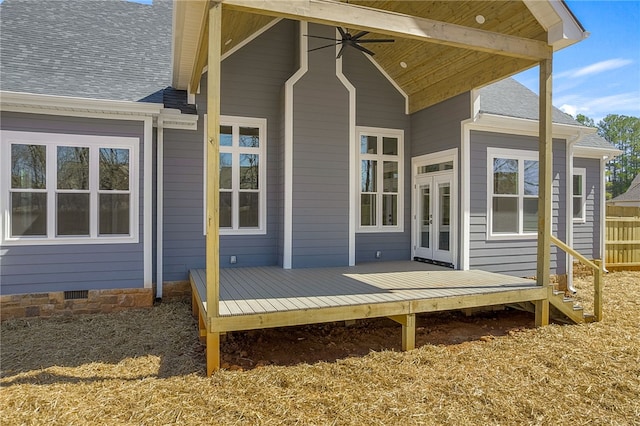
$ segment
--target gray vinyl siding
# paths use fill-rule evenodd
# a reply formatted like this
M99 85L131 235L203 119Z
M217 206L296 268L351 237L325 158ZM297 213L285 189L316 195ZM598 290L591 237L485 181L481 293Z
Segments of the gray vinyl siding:
M596 159L574 158L573 163L574 168L586 168L586 219L585 223L573 223L573 248L588 258L595 259L601 258L600 251L600 238L601 232L600 223L601 219L600 208L601 191L600 170L600 160Z
M488 225L487 220L487 147L537 151L539 141L534 137L496 133L472 131L470 149L471 160L470 183L470 268L479 269L516 276L527 277L536 275L537 247L537 238L506 240L487 240ZM553 140L553 188L552 203L553 215L552 230L561 240L566 240L566 145L564 140ZM566 256L552 246L551 263L551 273L563 274L566 270Z
M470 118L470 94L467 92L423 110L417 112L411 115L411 157L414 157L460 147L461 143L461 122Z
M349 112L348 91L335 75L335 50L325 49L309 53L309 71L294 85L293 174L292 251L292 267L341 266L348 265L349 257ZM333 28L309 24L309 33L332 38L336 32Z
M283 221L283 190L282 179L283 143L282 120L284 109L282 93L285 81L296 71L295 56L296 24L291 21L282 21L247 45L223 61L221 65L221 114L254 118L267 118L267 233L263 235L220 235L220 267L270 266L281 263L281 252ZM205 267L205 238L203 234L203 151L203 131L205 125L207 82L205 73L201 81L200 93L196 98L199 119L197 131L165 130L164 211L164 281L186 280L189 269ZM237 256L237 263L233 265L229 263L230 255Z
M126 288L138 288L143 286L143 229L144 223L143 212L144 208L143 191L144 126L141 121L108 120L2 112L2 130L108 136L136 137L140 139L139 168L139 244L81 244L25 246L5 245L0 248L0 290L2 294L38 293L58 291Z
M402 213L404 222L404 232L392 233L356 233L356 263L374 261L376 250L381 252L381 260L405 260L410 258L411 226L410 216L411 208L410 141L410 118L405 112L405 99L397 90L362 53L358 52L354 49L346 49L343 56L343 73L356 89L356 126L363 126L396 129L404 130L404 209Z

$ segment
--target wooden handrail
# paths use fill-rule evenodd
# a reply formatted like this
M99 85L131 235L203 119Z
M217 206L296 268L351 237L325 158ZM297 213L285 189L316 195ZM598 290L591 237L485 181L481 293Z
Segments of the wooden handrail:
M600 265L593 262L551 234L551 242L568 254L579 260L582 263L592 268L594 272L594 316L596 321L602 321L602 308L603 304L602 297L602 291L604 267L604 263L600 261Z

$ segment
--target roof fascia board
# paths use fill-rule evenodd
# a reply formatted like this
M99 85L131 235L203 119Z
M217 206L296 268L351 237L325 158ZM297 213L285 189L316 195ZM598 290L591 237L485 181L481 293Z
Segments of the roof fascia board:
M120 114L138 116L151 116L158 115L163 108L163 104L157 103L149 103L126 101L107 100L49 95L4 91L0 91L0 110L4 111L27 110L34 112L38 111L43 112L57 110L64 112L87 112L107 114Z
M509 133L532 136L538 136L539 130L539 125L537 120L528 119L484 113L478 113L474 121L470 126L475 130L480 130L501 133ZM597 129L584 126L564 124L562 123L552 123L553 136L558 138L573 139L577 142L581 137L587 134L595 133Z
M524 4L548 33L548 43L553 46L555 51L576 43L588 37L589 35L563 1L555 0L544 1L536 0L523 0Z
M397 37L412 39L513 57L537 60L547 59L549 51L545 42L501 34L443 22L355 5L331 0L302 0L280 1L258 0L223 0L224 7L237 10L335 26L337 25L385 34Z
M605 158L612 159L623 153L622 151L615 149L597 148L593 147L573 146L572 153L574 157L584 158L601 159Z

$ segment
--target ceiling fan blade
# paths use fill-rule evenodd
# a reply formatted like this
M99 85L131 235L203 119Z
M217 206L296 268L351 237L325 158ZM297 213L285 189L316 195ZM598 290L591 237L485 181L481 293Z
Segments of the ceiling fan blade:
M357 34L353 36L352 35L352 40L356 40L370 33L367 31L362 31Z
M358 44L353 44L353 48L354 47L359 50L368 54L371 56L372 56L376 55L370 50L363 47Z
M344 51L346 45L344 44L343 43L336 58L337 59L341 57L343 55L343 51Z
M344 39L346 35L346 33L341 27L337 27L338 30L342 38Z
M325 37L312 35L303 35L310 38L314 38L328 40L337 41L337 42L341 41L334 38Z
M357 43L384 43L395 42L395 40L393 39L366 39L364 40L358 40Z
M308 52L310 52L322 49L329 47L335 46L342 43L343 42L339 41L332 44L330 44L315 48L308 50Z

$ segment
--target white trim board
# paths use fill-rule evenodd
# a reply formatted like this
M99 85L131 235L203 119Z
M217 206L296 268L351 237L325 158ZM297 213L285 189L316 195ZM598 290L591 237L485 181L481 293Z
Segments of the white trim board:
M343 58L341 57L336 60L336 75L338 79L348 91L349 95L349 191L349 255L348 266L354 266L356 262L356 248L357 210L356 198L357 178L357 169L354 168L354 160L357 156L356 115L356 88L343 73L342 67L343 63ZM340 46L336 45L335 50L337 56ZM338 31L336 28L336 37L340 37Z
M295 84L308 72L308 38L303 36L308 30L308 23L305 21L299 21L299 48L300 66L296 73L287 80L285 84L285 115L284 138L284 222L283 249L283 269L291 269L292 265L292 254L293 200L293 142L294 138L293 103L294 99L293 92Z

